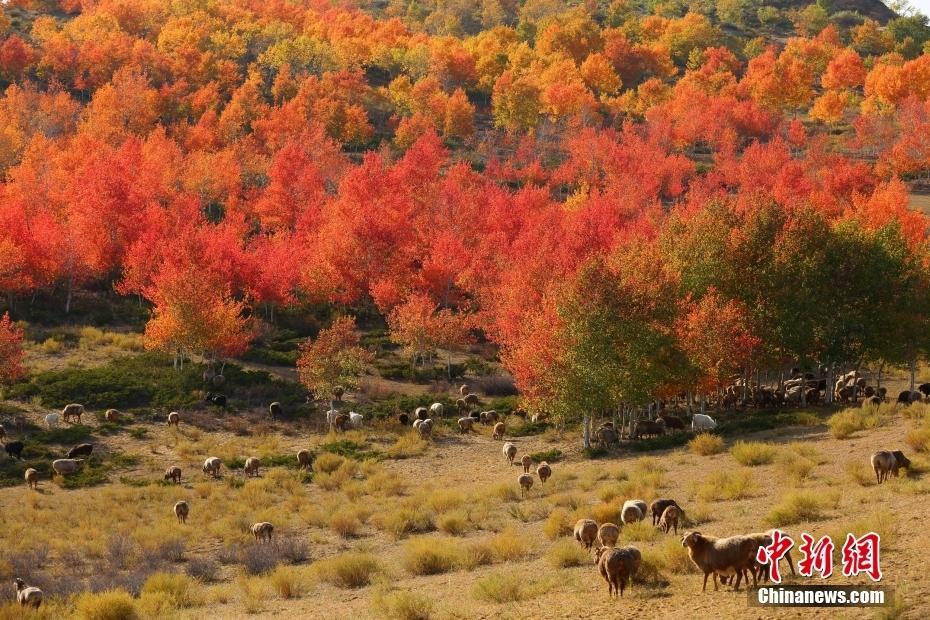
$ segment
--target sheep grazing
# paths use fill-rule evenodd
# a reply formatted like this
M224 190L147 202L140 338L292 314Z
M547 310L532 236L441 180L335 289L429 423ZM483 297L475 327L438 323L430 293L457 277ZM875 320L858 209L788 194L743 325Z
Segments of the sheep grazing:
M225 408L227 404L227 397L222 394L209 392L206 396L204 400L209 403L217 407Z
M215 478L219 477L219 475L221 464L221 460L216 457L208 457L204 462L202 469L205 474L208 474Z
M878 396L872 396L865 398L862 402L862 406L871 405L876 407L882 404L882 399Z
M358 429L362 427L364 422L364 416L356 412L349 412L348 417L349 415L348 427L354 429Z
M463 417L459 418L457 422L460 433L466 433L472 430L474 422L473 418L469 417Z
M424 421L417 418L413 421L412 426L413 429L418 430L419 427L423 422Z
M653 526L657 524L665 510L669 506L674 506L678 508L683 517L684 512L674 499L664 498L659 498L650 503L650 510L652 517Z
M467 395L468 393L468 388L467 384L461 384L459 388L459 394L463 397Z
M632 584L632 579L641 564L641 553L636 547L628 546L620 548L600 547L595 551L594 558L600 573L608 585L610 597L622 596L628 583Z
M871 464L876 476L878 485L882 483L888 478L889 473L898 478L900 468L910 468L911 464L910 460L900 451L878 451L871 456Z
M590 550L597 538L598 534L598 526L596 522L590 519L582 519L576 522L574 529L574 537L584 548Z
M432 434L433 427L433 423L432 419L427 419L422 421L421 423L417 428L419 434L422 439L427 440L431 438Z
M410 424L410 417L405 413L401 413L398 417L398 421L402 426L406 426Z
M542 484L544 484L551 476L552 471L550 466L545 462L541 462L536 470Z
M48 413L44 418L44 420L48 429L53 429L58 428L61 422L61 417L59 413Z
M480 412L479 417L481 424L490 424L495 423L499 420L499 416L495 410L486 411Z
M344 432L347 430L349 423L351 417L347 414L341 413L334 416L332 427L337 432Z
M80 404L73 403L65 406L61 412L61 416L64 422L68 422L70 418L76 418L79 424L81 421L81 417L84 412L84 407Z
M189 506L186 501L181 500L174 504L174 512L177 518L179 523L186 524L186 520L189 514Z
M427 407L417 407L414 412L414 417L421 420L425 420L429 417L429 413Z
M442 403L436 402L429 407L429 412L431 417L435 418L439 418L443 417L444 411L444 407Z
M22 607L31 607L34 609L38 609L42 603L43 595L42 591L36 587L27 587L22 579L18 578L14 581L17 600Z
M260 461L257 457L249 457L245 462L243 469L245 476L251 476L256 477L259 475Z
M744 535L754 540L757 545L756 550L759 547L772 545L773 539L773 529L766 532L752 533ZM753 573L765 580L769 572L761 569L767 568L767 564L761 565L756 561L753 567ZM792 576L796 576L793 560L789 549L784 556L788 564Z
M532 465L532 458L528 455L524 455L521 460L521 463L523 467L524 473L529 473L530 469Z
M652 436L657 437L665 434L665 427L664 422L661 418L657 421L642 420L635 423L631 435L631 439L638 439L647 436Z
M24 444L21 440L17 440L4 444L4 449L7 454L12 458L21 459L21 454L24 448Z
M175 427L179 427L180 415L177 411L173 411L168 414L167 419L167 423L169 426L174 425Z
M456 400L456 407L460 414L467 413L469 408L468 405L464 399L461 398Z
M502 422L498 422L494 427L492 437L494 439L504 440L503 439L506 432L506 425Z
M678 529L679 521L681 517L681 510L675 505L669 505L664 511L659 519L658 526L664 533L668 534L673 527L676 535Z
M115 409L108 409L104 414L104 421L111 423L117 423L120 419L121 415L119 411Z
M607 446L619 444L619 435L613 427L602 426L596 430L594 437L595 437L595 442L601 446L607 447Z
M274 527L270 522L259 522L254 524L250 527L250 531L258 542L266 541L271 543Z
M635 501L626 501L621 510L621 520L623 524L629 524L643 520L645 515L641 506Z
M275 401L270 404L268 409L270 418L273 421L282 416L283 412L283 409L279 401Z
M524 473L519 476L518 481L521 488L521 496L525 497L528 491L532 488L533 484L533 478L531 474Z
M715 420L709 416L704 414L694 414L692 420L692 431L712 430L718 426Z
M604 523L598 528L597 539L600 547L615 547L620 534L620 528L616 524L610 523Z
M478 395L474 393L469 393L464 395L463 399L468 406L475 406L480 404L480 399Z
M39 477L38 471L33 468L27 468L24 473L24 479L26 483L28 488L37 489Z
M167 468L164 475L164 480L166 481L173 480L176 484L180 484L182 475L182 469L178 466L172 466Z
M924 383L919 385L917 389L924 397L930 398L930 383Z
M517 447L513 443L507 442L503 444L503 454L512 466L515 457L517 453Z
M468 414L475 422L479 422L480 420L480 413L476 411L474 411Z
M67 454L67 458L71 459L82 456L88 456L92 453L93 449L93 445L88 443L82 443L70 449Z
M685 430L685 424L683 420L679 417L668 414L663 415L658 418L664 422L666 429Z
M718 538L704 535L699 532L688 532L682 539L682 546L687 547L689 555L692 561L704 574L702 591L706 591L706 583L709 575L714 574L714 589L718 591L718 575L736 575L736 581L734 589L738 590L741 580L747 571L752 571L756 563L755 557L759 546L758 541L749 536L735 536L727 538ZM755 571L753 575L755 583Z
M83 465L84 459L57 459L52 462L52 467L55 472L60 475L63 476L76 473Z
M312 457L310 451L305 449L302 449L297 452L297 458L299 469L310 469L312 462Z

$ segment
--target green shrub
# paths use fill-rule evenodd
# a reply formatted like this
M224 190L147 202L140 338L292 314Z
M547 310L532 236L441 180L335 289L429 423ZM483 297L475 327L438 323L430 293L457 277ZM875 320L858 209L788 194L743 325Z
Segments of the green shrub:
M783 497L781 502L768 514L767 521L771 526L780 527L807 521L815 521L823 518L825 505L823 499L815 493L808 491L790 491Z
M562 459L563 455L562 451L558 449L551 449L549 450L530 454L530 457L534 463L546 462L551 464L557 462Z

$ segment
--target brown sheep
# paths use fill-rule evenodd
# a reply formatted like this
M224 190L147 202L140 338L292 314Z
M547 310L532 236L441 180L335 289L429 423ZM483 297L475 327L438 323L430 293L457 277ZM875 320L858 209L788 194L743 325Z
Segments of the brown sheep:
M180 416L177 411L169 412L167 419L167 423L169 426L173 425L177 428L179 426Z
M676 536L681 515L680 509L675 505L669 505L664 511L659 521L658 526L664 533L669 534L670 529L674 528Z
M509 462L512 465L515 457L517 453L517 448L513 443L508 442L503 444L503 453L505 457Z
M302 449L297 452L297 458L299 469L310 469L312 462L312 457L310 451Z
M178 466L172 466L167 468L164 475L164 481L173 480L175 483L180 484L182 475L182 469Z
M474 419L470 417L466 416L465 417L459 418L457 422L460 433L468 433L473 429Z
M490 410L488 411L483 411L479 413L479 421L483 424L487 425L497 423L500 418L495 410Z
M273 421L282 416L283 412L283 409L280 402L276 401L269 404L269 418Z
M540 463L536 470L542 484L544 484L551 476L552 472L551 468L546 461Z
M736 575L736 581L734 589L738 591L741 580L747 572L753 571L756 562L755 558L759 545L757 541L747 536L735 536L727 538L718 538L704 535L699 532L688 532L682 539L682 546L687 547L689 555L692 561L704 574L702 591L706 591L706 583L709 575L714 574L714 589L718 591L718 575ZM752 572L755 586L755 572Z
M684 517L684 512L674 499L664 498L659 498L650 503L650 510L652 517L653 526L657 524L665 510L669 506L676 506L680 511L681 516Z
M880 451L873 454L871 458L871 464L876 476L878 485L885 481L890 473L897 478L899 474L899 469L904 468L910 468L911 462L904 455L902 451Z
M177 502L174 506L174 511L179 523L184 524L186 523L186 520L189 514L189 507L186 501L181 500Z
M665 426L664 422L661 418L657 421L642 420L635 423L630 438L637 439L647 436L652 436L657 437L665 434Z
M65 406L62 411L62 419L64 422L68 422L70 418L77 418L77 423L81 424L81 417L84 412L84 408L83 405L73 403Z
M431 438L432 434L433 427L433 423L432 419L422 420L421 424L417 426L417 430L419 434L422 439L427 440Z
M597 540L598 532L598 526L596 522L590 519L582 519L576 522L574 529L574 537L584 548L590 550L593 544Z
M24 473L24 478L28 488L37 489L38 482L39 478L38 471L33 468L27 468Z
M121 415L119 411L115 409L107 409L104 415L104 419L106 422L115 423L119 421Z
M762 532L746 534L746 536L756 541L758 547L771 545L773 540L772 535L773 529L766 532ZM765 580L768 576L768 571L762 570L768 565L759 565L757 561L754 566L754 572L758 573L759 578ZM792 576L796 577L794 563L789 549L784 556L788 564Z
M609 586L609 596L622 596L627 584L631 582L641 563L641 553L637 548L630 546L620 548L600 547L595 551L594 557L600 573Z
M345 432L347 428L350 419L349 415L344 413L340 413L334 417L333 426L336 432Z
M260 460L256 457L249 457L245 462L243 469L244 474L248 477L250 476L255 477L259 476Z
M524 473L529 473L530 469L532 465L532 458L528 455L524 455L521 460L521 463L523 467Z
M506 425L502 422L498 422L494 427L492 437L494 439L504 440L503 439L506 432Z
M258 542L266 541L270 543L272 539L274 527L270 522L257 522L250 527L250 531Z
M610 523L604 523L599 527L597 537L598 542L600 547L615 547L620 534L620 529L616 524Z
M519 476L518 481L521 488L521 496L524 498L533 485L533 477L529 474L524 473Z
M31 607L38 610L42 602L43 595L42 590L37 587L27 587L24 581L20 578L15 578L14 583L18 601L22 607Z

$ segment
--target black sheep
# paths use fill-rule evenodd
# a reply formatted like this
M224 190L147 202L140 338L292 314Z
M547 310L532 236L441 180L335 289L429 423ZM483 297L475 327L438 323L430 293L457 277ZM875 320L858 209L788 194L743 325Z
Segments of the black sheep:
M909 404L911 403L910 396L911 394L909 390L905 390L900 392L897 400L898 403Z
M408 414L404 413L402 413L398 416L398 420L400 424L404 426L408 426L410 424L410 420Z
M92 453L93 449L93 445L88 443L84 443L76 446L69 450L67 454L67 458L74 458L82 456L88 456Z
M225 408L227 403L227 399L225 395L217 393L217 395L211 392L206 395L205 401L210 403L217 407L221 407Z
M21 454L24 448L24 442L17 440L5 444L4 449L11 458L21 459Z
M924 383L917 387L918 391L922 393L925 397L930 397L930 383Z

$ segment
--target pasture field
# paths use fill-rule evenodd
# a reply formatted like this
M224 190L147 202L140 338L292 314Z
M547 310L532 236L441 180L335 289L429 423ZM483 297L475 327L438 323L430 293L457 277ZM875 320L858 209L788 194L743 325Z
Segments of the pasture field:
M510 416L508 437L523 454L550 461L554 476L543 486L538 479L524 500L516 480L522 468L507 463L488 425L462 436L448 414L429 443L388 416L343 434L325 433L317 415L292 407L285 420L269 421L258 401L287 384L245 372L227 374L250 386L240 399L242 409L223 413L189 401L178 430L164 424L165 407L129 408L120 424L101 423L96 406L77 425L46 432L42 418L50 409L39 396L3 401L0 410L8 435L26 437L26 462L46 462L82 440L96 444L91 463L78 477L51 480L44 472L37 492L21 483L21 465L3 455L0 495L0 579L9 584L16 575L43 588L47 601L33 617L127 618L278 617L331 618L501 618L728 617L926 617L928 594L925 519L928 492L930 405L848 410L827 423L835 409L720 414L722 445L710 450L675 441L646 440L592 460L579 451L578 429L537 428ZM780 527L797 539L802 531L843 539L847 531L881 533L883 584L896 589L895 606L878 611L811 609L776 612L747 607L746 591L701 592L701 579L675 534L662 534L647 521L624 527L619 541L640 547L645 562L631 590L613 601L591 560L570 536L577 518L617 522L624 499L674 497L687 512L687 529L722 536ZM873 450L901 448L914 462L908 474L877 487L868 460ZM275 525L275 543L261 546L250 539L249 524L267 520ZM208 455L224 460L220 479L212 479L199 469ZM246 479L240 468L248 455L263 460L259 477ZM314 452L312 472L298 470L295 454L299 448ZM182 498L192 511L186 525L178 524L171 507ZM162 480L164 470L175 463L183 469L180 486ZM14 601L0 607L0 618L23 617ZM834 576L827 583L850 583L850 579ZM442 397L420 393L423 403ZM642 449L676 443L674 448Z

